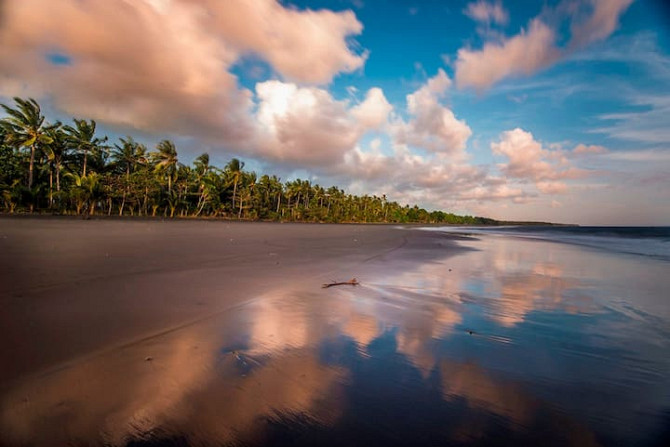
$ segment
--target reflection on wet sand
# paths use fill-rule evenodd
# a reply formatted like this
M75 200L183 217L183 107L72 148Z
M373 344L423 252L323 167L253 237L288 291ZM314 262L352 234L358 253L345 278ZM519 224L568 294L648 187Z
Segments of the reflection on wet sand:
M396 444L433 445L437 443L489 444L500 439L561 445L598 445L602 440L595 431L613 424L608 420L597 424L582 414L571 414L544 386L525 365L510 373L511 365L523 363L524 355L510 349L502 367L483 353L495 353L502 343L519 343L512 332L535 313L587 316L598 312L584 279L568 271L567 259L560 253L537 253L531 243L525 248L499 240L471 242L483 249L397 271L384 259L369 264L361 274L362 286L352 288L275 290L227 313L175 331L25 379L2 396L0 422L1 439L10 444L88 444L124 445L130 442L168 441L192 445L237 444L259 445L281 441L297 445L345 445Z
M132 439L141 439L181 433L188 434L190 441L216 440L229 442L248 433L261 415L305 413L324 423L337 417L337 406L318 404L330 395L335 383L342 383L347 375L343 368L322 366L308 347L307 318L289 317L272 297L265 297L237 314L180 330L164 337L91 359L26 381L3 398L1 431L13 443L50 444L56 441L63 444L78 439L120 446ZM234 350L226 347L232 341Z
M440 371L443 395L446 400L456 400L463 399L469 407L483 412L494 413L514 422L517 427L527 427L540 426L560 428L563 445L588 446L594 446L599 445L593 432L584 425L572 418L554 410L546 403L528 393L521 384L496 380L481 367L473 363L452 363L443 360L440 365ZM480 426L467 423L456 428L457 435L454 437L461 441L476 439L485 431ZM546 418L548 412L550 417Z

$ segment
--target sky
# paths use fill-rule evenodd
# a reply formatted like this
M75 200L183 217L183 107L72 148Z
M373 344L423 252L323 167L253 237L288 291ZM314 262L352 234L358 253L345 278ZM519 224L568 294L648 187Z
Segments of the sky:
M219 167L236 156L257 173L279 174L283 180L305 178L325 186L338 185L350 193L385 195L391 200L442 210L509 220L537 220L590 225L670 225L670 5L661 0L485 0L463 1L375 0L0 0L0 102L10 105L14 96L36 98L50 120L93 119L112 140L129 134L153 148L162 138L174 140L184 164L206 151Z

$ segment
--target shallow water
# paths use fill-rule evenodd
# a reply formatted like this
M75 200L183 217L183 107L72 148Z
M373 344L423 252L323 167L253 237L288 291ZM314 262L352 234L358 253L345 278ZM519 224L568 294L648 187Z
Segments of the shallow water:
M1 398L0 443L52 445L388 445L667 445L670 440L670 262L552 242L485 236L457 242L469 250L421 261L388 256L373 260L359 273L360 287L282 289L251 298L243 306L139 343L89 357L21 381Z
M466 234L475 235L480 234L550 241L577 245L599 249L605 251L650 257L661 260L670 261L670 227L593 227L571 226L551 226L547 225L539 226L528 225L522 226L461 227L457 226L422 228L427 230L459 234Z

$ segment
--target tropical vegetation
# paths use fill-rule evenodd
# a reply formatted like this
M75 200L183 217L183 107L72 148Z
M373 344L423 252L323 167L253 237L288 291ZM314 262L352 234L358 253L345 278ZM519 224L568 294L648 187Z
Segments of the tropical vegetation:
M182 217L212 217L233 219L320 222L358 222L492 224L495 220L478 217L461 216L441 211L432 211L387 200L386 196L352 195L335 186L325 187L300 179L282 182L276 175L260 175L244 170L245 163L234 157L222 169L212 165L208 153L201 154L190 166L180 162L176 145L168 139L159 142L153 150L127 136L111 144L106 136L99 135L94 120L76 119L70 124L47 122L38 103L33 99L14 98L14 105L1 105L6 115L0 121L0 209L7 213L34 212L59 214Z

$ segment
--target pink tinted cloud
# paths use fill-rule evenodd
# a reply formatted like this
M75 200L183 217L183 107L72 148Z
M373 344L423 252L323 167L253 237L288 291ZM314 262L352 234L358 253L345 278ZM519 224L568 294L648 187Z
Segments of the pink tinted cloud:
M347 102L335 100L326 90L314 87L300 87L295 84L278 81L267 81L256 85L256 90L258 101L258 111L256 115L257 127L257 144L253 145L251 150L264 158L284 162L298 163L302 165L316 165L338 161L347 150L353 148L361 133L354 118L350 115Z
M580 47L588 44L592 42L604 39L608 37L615 31L618 26L618 20L621 14L632 4L634 0L590 0L586 2L592 11L588 18L581 20L574 20L572 27L572 38L570 45L574 47Z
M605 147L598 145L589 145L579 144L572 150L573 154L578 155L601 154L608 152Z
M439 69L437 74L418 90L407 96L407 108L410 118L407 122L401 121L396 122L392 132L397 143L422 148L435 153L445 153L457 156L463 156L467 141L472 134L470 127L463 121L456 118L453 111L440 103L452 82L443 70Z
M50 96L58 107L71 115L91 117L103 121L151 131L168 129L173 132L220 132L233 140L243 137L251 129L245 113L251 104L249 92L237 88L235 77L225 70L239 55L197 25L202 10L186 2L169 2L170 14L147 2L106 2L63 0L58 2L45 2L37 0L7 1L4 6L4 25L0 31L0 72L3 94L12 95ZM51 50L66 54L72 61L71 65L55 66L45 61L45 54Z
M275 0L199 0L205 7L210 16L205 22L210 29L240 50L256 53L266 60L287 79L298 82L317 83L329 83L337 73L353 71L362 67L367 57L367 53L355 54L347 44L346 37L360 34L364 27L352 11L336 12L325 10L300 10L284 7Z
M517 186L509 185L507 179L491 176L486 167L474 166L468 163L465 145L471 132L465 123L456 120L452 112L440 103L452 82L442 70L407 97L408 120L397 117L380 88L371 88L361 103L353 105L348 101L337 100L324 89L274 81L257 84L256 94L258 105L257 117L259 138L255 154L264 158L308 167L321 178L327 178L338 184L348 184L351 191L386 194L394 200L420 202L428 206L449 207L496 201L525 201L530 194ZM385 148L381 138L373 139L368 147L361 146L360 139L367 132L372 130L388 133L390 145ZM425 153L417 153L413 147L427 149Z
M284 7L275 0L229 0L224 2L211 0L142 0L128 1L62 0L57 2L37 0L6 0L3 4L3 25L0 29L0 94L51 98L56 107L73 116L93 118L106 123L153 132L158 131L226 142L230 147L242 147L254 138L253 93L239 86L230 69L242 55L252 53L264 58L280 75L311 83L329 82L339 72L356 70L365 63L365 54L355 54L347 44L347 38L361 32L362 26L352 12L298 10ZM49 52L63 53L73 62L69 65L53 65L45 59Z
M248 147L251 152L264 158L304 166L332 165L343 160L344 154L352 149L364 133L384 127L392 108L380 88L372 88L367 92L364 101L352 107L349 102L335 99L327 90L312 86L303 87L290 83L274 80L256 84L256 94L258 109L255 115L256 126L255 139Z
M524 202L532 195L520 187L511 185L506 178L492 176L487 167L472 165L463 160L455 160L447 154L431 153L422 155L414 153L405 146L399 145L394 147L391 154L385 153L381 150L379 140L373 140L369 148L356 147L344 155L344 163L332 167L324 174L337 178L356 178L349 186L353 190L359 189L361 193L387 194L390 199L412 203L420 203L425 206L446 209L466 209L481 204L495 202Z
M496 82L506 77L518 75L529 75L542 68L554 63L559 57L559 50L554 46L555 38L555 32L537 18L530 23L528 30L502 42L487 42L481 50L460 49L455 64L455 77L457 85L462 88L467 87L473 87L479 91L487 88Z
M561 151L551 151L544 149L540 143L534 139L532 134L519 128L503 132L500 137L500 141L491 143L492 153L505 156L509 161L498 166L506 176L513 178L532 181L539 191L548 194L556 194L565 192L568 188L561 180L575 178L582 175L581 171L571 166Z
M464 11L464 14L474 20L480 22L487 24L494 23L504 25L508 23L509 19L508 13L502 6L501 1L496 1L495 3L491 3L481 0L475 2L469 3Z
M539 16L531 20L527 28L514 36L506 38L496 38L485 43L482 49L476 50L465 48L460 49L457 54L455 79L459 88L473 87L481 92L504 78L530 75L555 63L570 53L591 43L608 37L617 29L619 18L634 0L581 0L572 4L570 8L556 8L556 14L561 15L569 14L561 18L570 22L571 35L565 47L557 47L557 26L551 27ZM482 18L488 17L485 5L476 10Z
M386 124L389 116L393 108L386 98L381 88L371 88L367 93L364 101L352 109L351 113L360 125L367 129L376 129L380 128Z

